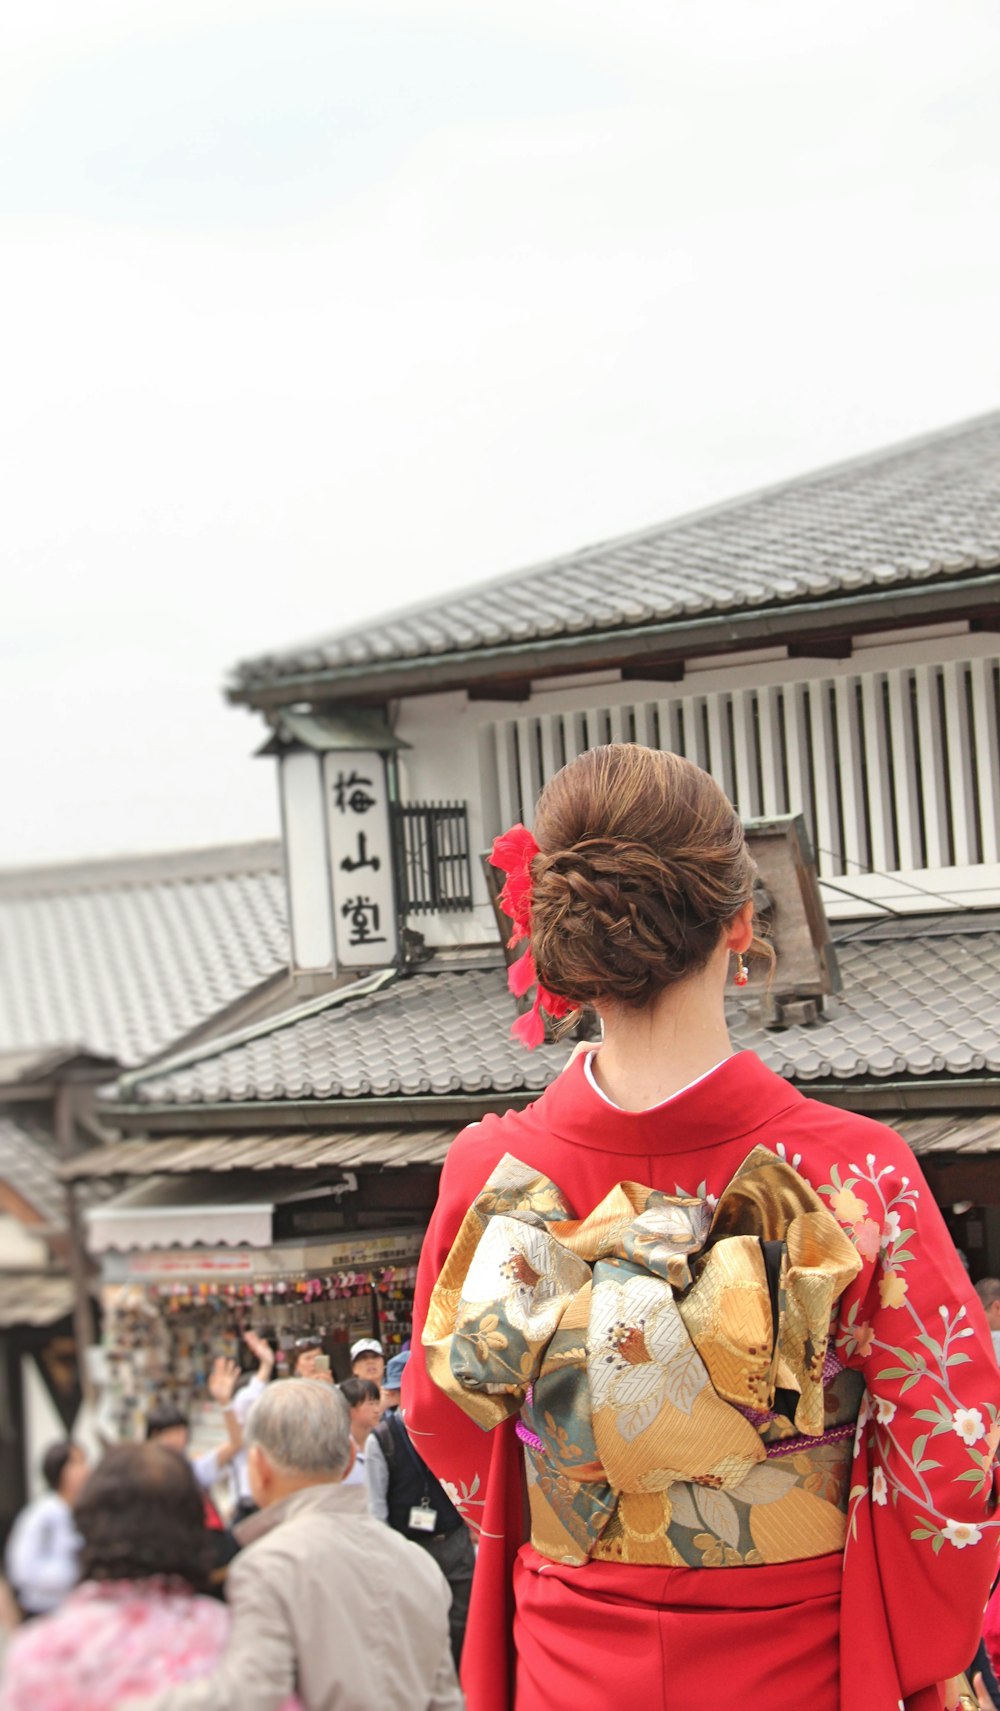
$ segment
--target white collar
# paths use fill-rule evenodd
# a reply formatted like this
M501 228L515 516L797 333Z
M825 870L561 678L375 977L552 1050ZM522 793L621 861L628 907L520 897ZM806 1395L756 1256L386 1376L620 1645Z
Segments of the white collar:
M613 1110L622 1112L623 1108L616 1104L598 1084L592 1067L596 1051L592 1051L586 1054L584 1061L584 1071L589 1084L602 1100ZM729 1059L724 1059L678 1090L667 1099L645 1109L658 1110L668 1105L675 1099L715 1073Z

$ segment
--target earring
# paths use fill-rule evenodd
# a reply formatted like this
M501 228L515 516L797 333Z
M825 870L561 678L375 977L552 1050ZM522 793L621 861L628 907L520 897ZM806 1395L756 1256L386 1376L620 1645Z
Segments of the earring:
M734 986L743 987L747 985L749 977L742 954L737 953L737 968L734 977Z

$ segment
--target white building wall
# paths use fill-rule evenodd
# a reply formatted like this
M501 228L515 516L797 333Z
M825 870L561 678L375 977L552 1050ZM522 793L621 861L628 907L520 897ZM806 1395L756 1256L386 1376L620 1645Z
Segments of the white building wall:
M491 730L498 704L469 702L464 692L410 698L400 704L396 734L412 747L398 752L399 793L401 802L465 802L468 808L473 910L420 916L411 922L431 943L442 946L478 943L495 938L495 923L480 859L496 834L497 803Z
M897 910L1000 905L1000 663L997 638L958 624L860 639L849 660L789 659L784 647L690 663L681 683L622 681L618 672L535 684L527 702L469 702L462 693L413 698L399 704L398 734L413 746L400 757L401 799L468 802L476 909L470 913L423 916L415 923L431 944L480 942L495 932L477 852L488 849L496 833L520 818L530 825L534 801L545 780L582 749L608 741L633 739L678 750L712 771L746 817L804 811L816 844L828 911L835 917L886 902Z
M49 1255L48 1245L45 1240L34 1233L31 1227L11 1215L0 1213L0 1269L28 1271L45 1268Z
M333 900L321 754L300 750L284 754L278 764L284 855L293 965L302 970L335 970Z

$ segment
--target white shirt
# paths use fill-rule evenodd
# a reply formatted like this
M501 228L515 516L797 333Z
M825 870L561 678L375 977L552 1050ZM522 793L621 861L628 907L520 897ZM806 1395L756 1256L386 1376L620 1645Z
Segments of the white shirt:
M247 1451L242 1447L228 1464L233 1491L234 1502L254 1501L249 1482ZM232 1408L241 1429L244 1425L253 1404L266 1388L265 1382L256 1375L233 1397Z
M366 1460L366 1446L359 1448L353 1439L355 1451L355 1456L353 1464L349 1472L340 1483L347 1485L357 1485L366 1486L365 1464Z
M367 1459L365 1472L370 1510L374 1518L387 1524L389 1519L388 1495L389 1485L389 1468L379 1439L373 1433L373 1438Z
M209 1493L220 1477L222 1470L219 1464L219 1450L213 1450L189 1459L191 1468L202 1491Z
M242 1448L223 1465L219 1464L218 1448L190 1457L190 1464L201 1489L209 1493L221 1478L228 1477L230 1484L230 1497L234 1507L242 1501L253 1501L249 1483L247 1451ZM232 1411L242 1429L253 1404L266 1388L264 1381L255 1375L235 1396L231 1405Z
M45 1614L56 1609L76 1584L79 1576L78 1559L82 1541L76 1529L69 1505L56 1492L50 1492L28 1505L17 1518L8 1541L5 1556L6 1575L23 1609L31 1615Z

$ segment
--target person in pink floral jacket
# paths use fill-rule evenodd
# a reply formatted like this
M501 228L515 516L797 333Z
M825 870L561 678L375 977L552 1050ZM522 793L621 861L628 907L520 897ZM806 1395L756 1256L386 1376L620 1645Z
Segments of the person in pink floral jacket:
M202 1594L209 1568L201 1494L188 1464L175 1451L150 1441L112 1448L89 1479L74 1513L84 1543L81 1558L83 1580L58 1611L18 1629L7 1650L0 1689L0 1711L111 1711L120 1701L209 1673L226 1646L230 1616L224 1605ZM284 1711L295 1711L295 1700Z

